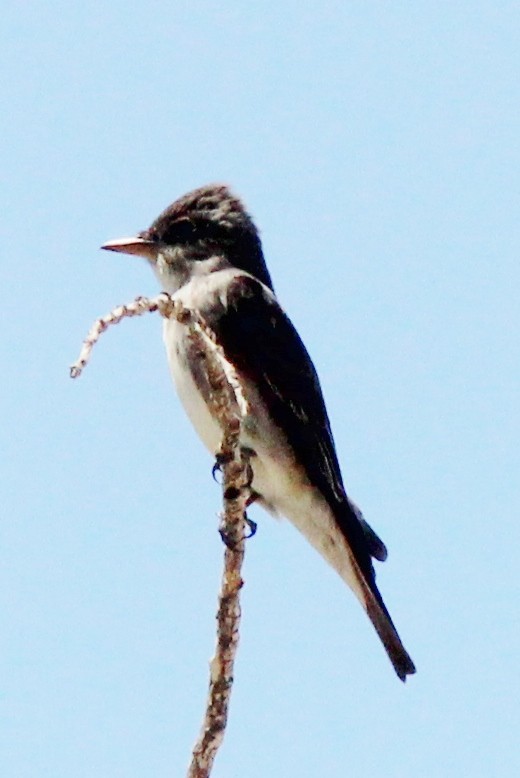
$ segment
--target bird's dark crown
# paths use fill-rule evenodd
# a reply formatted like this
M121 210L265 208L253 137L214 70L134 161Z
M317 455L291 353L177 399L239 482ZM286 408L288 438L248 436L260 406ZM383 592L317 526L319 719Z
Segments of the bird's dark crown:
M215 255L225 256L232 265L249 273L271 288L272 283L264 261L259 235L254 223L239 199L224 185L209 185L195 190L178 199L165 210L140 237L169 246L182 247L187 257L193 260L203 260Z

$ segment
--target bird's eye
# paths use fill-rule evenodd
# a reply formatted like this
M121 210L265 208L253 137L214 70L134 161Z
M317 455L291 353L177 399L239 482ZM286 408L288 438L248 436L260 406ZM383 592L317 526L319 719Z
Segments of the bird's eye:
M196 227L189 219L185 218L186 219L180 219L174 222L163 235L163 240L164 242L172 245L189 243L193 241L196 236Z

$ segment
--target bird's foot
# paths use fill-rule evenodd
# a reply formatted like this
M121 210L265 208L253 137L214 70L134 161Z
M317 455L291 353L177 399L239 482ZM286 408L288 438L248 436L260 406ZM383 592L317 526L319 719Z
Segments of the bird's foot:
M249 518L246 514L244 518L246 525L249 530L249 534L244 535L244 540L247 540L251 538L256 534L258 527L257 523Z
M244 485L248 490L252 484L254 475L252 466L251 466L249 461L252 457L256 456L256 452L254 450L247 447L242 447L241 452L243 459L246 463L246 481ZM219 483L216 476L222 471L222 466L230 462L233 457L229 454L220 452L215 453L215 461L211 471L212 477L215 482Z
M215 456L215 461L211 473L214 481L218 483L220 482L217 479L216 474L221 472L223 465L227 463L231 460L231 456L228 454L224 454L218 451Z
M238 540L228 531L226 526L222 520L218 530L221 538L226 547L231 550L235 550L239 542L247 540L253 537L257 531L257 523L252 520L246 515L244 515L244 520L248 530L247 534L244 534L242 538Z

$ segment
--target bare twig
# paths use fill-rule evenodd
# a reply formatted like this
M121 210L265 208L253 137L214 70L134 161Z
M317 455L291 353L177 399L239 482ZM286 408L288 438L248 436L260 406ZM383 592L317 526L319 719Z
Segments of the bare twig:
M208 400L213 415L218 419L223 434L219 457L223 473L223 493L224 511L221 517L221 533L226 543L222 581L217 613L217 646L210 667L209 693L201 733L194 747L187 778L206 778L210 775L215 756L224 736L232 687L234 662L239 640L240 606L239 596L242 585L241 570L244 557L245 509L250 495L249 480L249 463L239 444L241 424L249 409L233 366L228 362L213 332L197 313L185 308L165 292L154 298L139 297L130 304L119 306L95 322L84 342L78 359L70 368L71 378L78 377L89 361L93 347L107 328L125 318L157 311L166 318L174 318L187 326L189 339L203 355L210 392Z
M170 316L176 308L181 309L182 307L175 303L169 294L163 293L154 298L138 297L130 303L116 307L106 315L97 319L83 342L79 357L70 368L70 378L78 378L89 361L94 346L104 331L110 326L121 322L124 318L140 316L146 313L158 311L166 317Z
M199 317L193 316L189 329L189 336L205 355L205 363L209 385L211 389L209 401L213 415L217 418L223 432L219 458L222 463L224 512L222 516L221 533L226 545L224 556L224 567L217 611L217 643L214 656L210 665L210 679L207 703L201 733L194 747L187 778L207 778L210 774L215 757L224 737L232 688L234 663L238 646L241 611L239 598L242 585L241 571L244 555L245 510L250 493L249 482L249 464L246 456L238 446L242 420L247 413L248 407L233 367L227 360L213 333Z
M224 737L234 676L234 663L239 641L239 628L241 615L240 600L240 591L243 584L241 569L244 557L244 517L247 489L244 478L247 468L241 461L235 460L224 466L224 494L231 490L237 497L225 498L224 524L227 542L224 554L224 567L217 611L217 643L214 656L210 664L210 677L208 697L201 733L194 747L191 761L188 772L188 778L207 778L210 774L215 757ZM235 541L231 544L229 536L235 536Z

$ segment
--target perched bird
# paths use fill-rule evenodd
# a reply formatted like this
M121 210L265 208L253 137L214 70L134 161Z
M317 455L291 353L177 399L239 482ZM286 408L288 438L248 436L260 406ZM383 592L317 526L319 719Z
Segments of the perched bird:
M251 452L253 497L269 511L287 517L349 585L370 618L401 681L416 670L399 637L377 587L372 559L385 560L387 549L346 494L323 396L315 368L297 332L278 302L264 258L258 232L242 203L226 186L210 185L193 191L174 202L146 230L133 237L114 240L102 245L104 249L142 256L149 261L163 290L200 314L214 332L229 362L234 366L250 411L242 426L241 445ZM214 456L219 450L222 433L207 404L209 384L199 357L187 337L185 327L173 319L164 319L164 337L171 373L182 403L199 436Z

